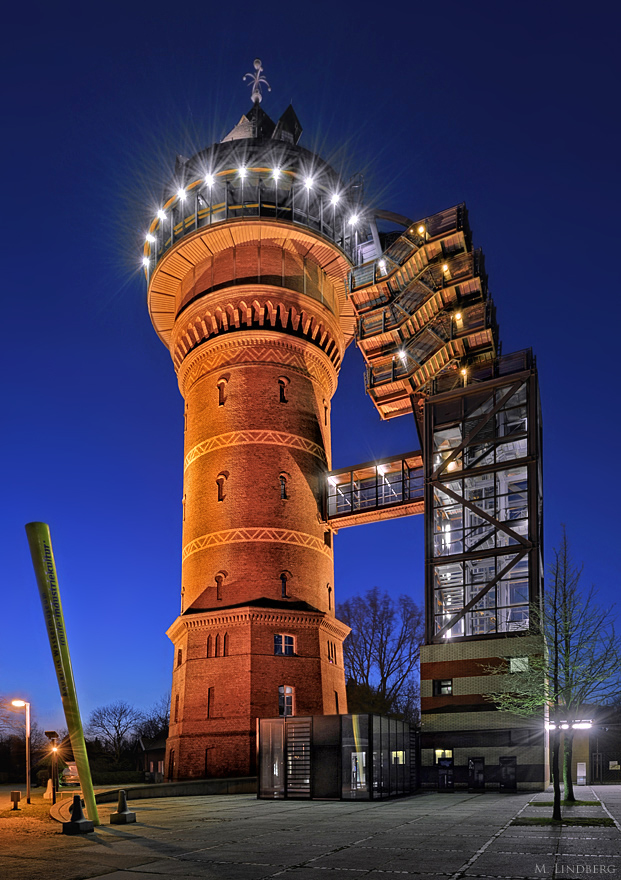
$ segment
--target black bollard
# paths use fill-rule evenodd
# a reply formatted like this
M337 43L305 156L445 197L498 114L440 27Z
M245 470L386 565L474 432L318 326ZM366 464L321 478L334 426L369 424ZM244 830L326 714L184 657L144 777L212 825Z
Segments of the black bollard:
M136 813L129 811L127 804L126 792L120 789L119 794L117 811L110 814L110 824L126 824L136 822Z
M75 794L73 798L73 802L70 809L71 813L71 821L62 823L62 834L74 835L86 833L90 833L94 831L94 823L88 820L84 815L82 808L82 801L80 795Z

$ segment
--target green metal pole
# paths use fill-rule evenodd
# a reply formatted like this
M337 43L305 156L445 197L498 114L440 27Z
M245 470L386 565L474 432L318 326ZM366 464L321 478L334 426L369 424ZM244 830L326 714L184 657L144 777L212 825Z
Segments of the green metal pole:
M100 825L92 782L72 669L49 528L45 523L33 522L25 526L45 619L65 717L87 811L88 817L95 825Z

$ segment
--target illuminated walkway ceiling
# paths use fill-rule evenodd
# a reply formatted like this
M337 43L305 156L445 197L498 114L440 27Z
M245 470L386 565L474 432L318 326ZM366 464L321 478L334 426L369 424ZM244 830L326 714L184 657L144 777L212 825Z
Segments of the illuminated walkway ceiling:
M326 519L335 529L423 513L424 507L423 499L424 481L422 455L419 450L398 457L388 458L330 472L327 476L326 491Z

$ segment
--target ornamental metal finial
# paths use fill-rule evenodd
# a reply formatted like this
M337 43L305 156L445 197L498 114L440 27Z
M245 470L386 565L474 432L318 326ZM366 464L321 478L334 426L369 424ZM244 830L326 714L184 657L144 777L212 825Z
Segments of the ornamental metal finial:
M268 92L272 90L264 76L261 76L263 70L261 60L256 58L253 64L256 73L248 73L244 75L243 80L250 78L252 82L252 91L251 98L254 104L258 104L262 101L261 84L267 85Z

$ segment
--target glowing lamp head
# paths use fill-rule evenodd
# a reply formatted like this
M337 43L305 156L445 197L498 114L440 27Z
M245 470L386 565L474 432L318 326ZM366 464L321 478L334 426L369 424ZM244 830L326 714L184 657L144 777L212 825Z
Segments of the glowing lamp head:
M148 267L150 262L148 257L146 256L145 255L142 259L142 263L144 267Z
M17 699L11 701L12 705L19 708L27 706L26 705L26 701L25 701Z
M330 203L334 206L338 203L340 199L340 195L337 193L335 193L331 196Z
M443 264L442 269L442 270L445 274L448 273L449 269L448 264Z
M52 750L55 754L58 750L58 747L57 746L54 746L53 745Z
M154 243L156 240L155 236L154 236L150 233L148 233L145 238L147 243Z
M157 216L160 221L164 221L165 220L167 215L166 215L165 211L161 209L157 211Z
M462 314L459 312L455 314L455 319L458 320L458 321L462 319Z
M417 230L419 235L424 235L425 231L425 227L424 225L420 225Z
M383 258L378 261L378 266L381 271L385 271L386 267L386 262Z
M349 220L349 224L352 226L356 225L358 223L359 217L357 214L354 214L350 216Z
M452 471L456 470L458 466L456 461L452 461L448 464L447 469L448 471Z
M399 352L399 356L402 361L405 362L407 358L407 355L405 351L404 350L400 350Z
M238 171L239 176L243 181L247 175L247 171L246 167L242 166L241 166Z
M309 176L305 179L304 184L308 191L309 190L313 187L314 182L313 178Z
M273 179L277 181L280 178L281 174L281 169L276 167L273 171Z
M177 192L177 196L180 201L185 201L187 194L184 188L180 188Z
M213 175L209 173L205 175L205 179L204 180L205 184L209 187L213 187L215 180Z
M466 376L467 374L467 370L464 368L460 370L462 376Z

